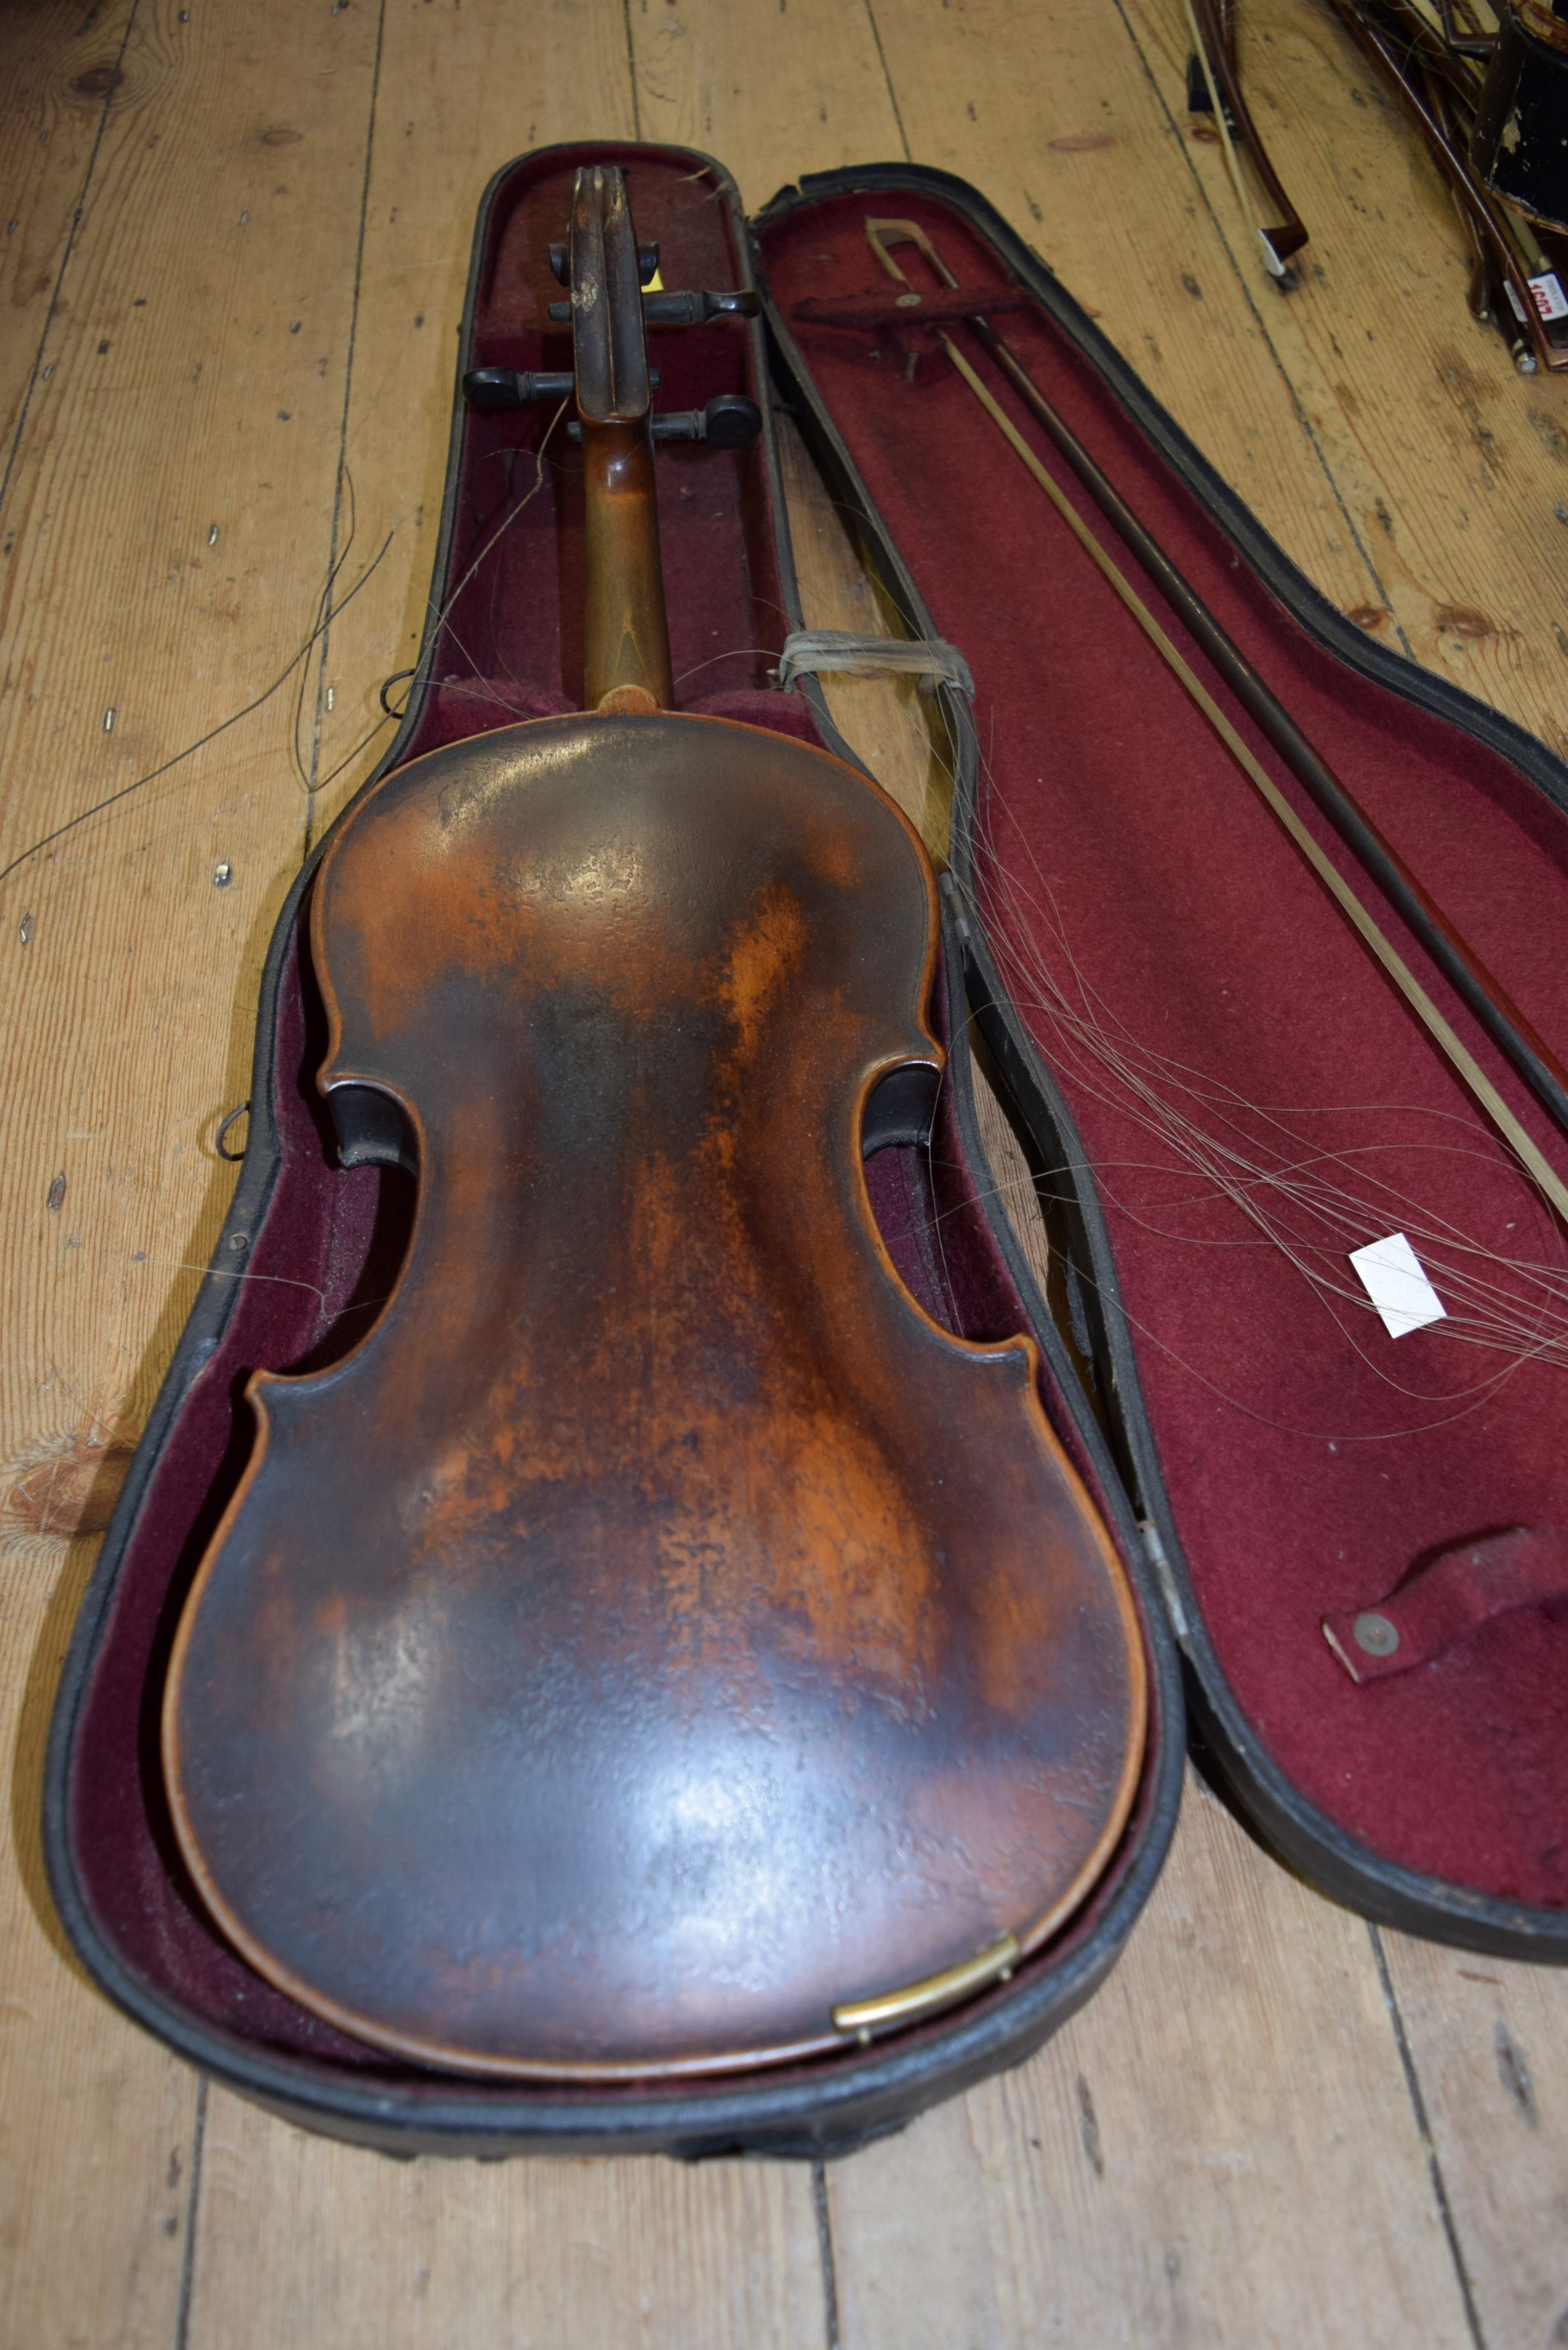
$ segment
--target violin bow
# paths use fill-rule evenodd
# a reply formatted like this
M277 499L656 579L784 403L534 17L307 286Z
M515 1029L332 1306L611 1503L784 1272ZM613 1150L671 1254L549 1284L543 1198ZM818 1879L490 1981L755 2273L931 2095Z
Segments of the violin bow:
M1472 276L1470 305L1473 315L1493 317L1507 340L1516 367L1523 374L1568 367L1568 348L1549 337L1532 281L1555 274L1527 214L1490 190L1470 156L1470 137L1481 92L1480 73L1466 62L1490 45L1468 41L1429 23L1420 9L1394 0L1384 20L1376 20L1359 0L1332 0L1335 12L1361 50L1383 75L1422 133L1480 256L1480 283Z
M1266 737L1423 943L1463 1000L1535 1093L1562 1133L1568 1137L1568 1072L1310 743L1150 533L1140 524L1001 335L980 312L964 312L963 322L999 368ZM932 322L939 345L1358 934L1559 1217L1568 1225L1568 1189L1357 896L941 324ZM944 290L955 294L960 284L919 224L905 220L866 220L867 241L886 272L908 289L910 282L888 247L913 243Z
M1242 218L1258 235L1269 273L1284 286L1294 283L1288 263L1308 240L1308 232L1286 193L1260 136L1242 94L1236 63L1231 0L1184 0L1199 85L1189 73L1189 112L1210 111ZM1260 222L1241 172L1238 149L1246 153L1275 213L1277 224L1266 227Z

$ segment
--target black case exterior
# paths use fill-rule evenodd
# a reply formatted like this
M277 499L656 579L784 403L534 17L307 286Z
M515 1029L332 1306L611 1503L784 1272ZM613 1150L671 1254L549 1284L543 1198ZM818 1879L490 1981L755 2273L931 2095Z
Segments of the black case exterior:
M483 2085L450 2074L364 2080L215 2029L167 1981L136 1964L93 1908L72 1838L72 1783L81 1710L122 1569L164 1447L236 1306L229 1239L260 1230L280 1174L283 1149L274 1116L279 1000L319 848L298 878L279 918L260 988L248 1149L223 1232L143 1437L78 1619L56 1702L46 1780L45 1849L51 1887L67 1934L99 1985L122 2010L211 2076L297 2125L397 2155L665 2151L689 2158L746 2152L815 2158L837 2153L897 2128L926 2106L1028 2056L1090 1997L1116 1961L1158 1877L1175 1825L1183 1768L1184 1696L1206 1753L1243 1818L1303 1876L1370 1918L1468 1948L1531 1960L1568 1960L1568 1917L1494 1899L1392 1866L1346 1835L1293 1788L1262 1745L1219 1666L1175 1530L1102 1215L1066 1104L1002 986L990 946L972 916L979 742L969 702L947 685L939 693L957 757L952 875L943 885L944 973L950 1043L947 1148L982 1169L970 1045L971 1024L1019 1125L1054 1179L1075 1316L1088 1330L1102 1396L1112 1407L1108 1442L1006 1216L990 1211L991 1232L1041 1350L1054 1413L1089 1469L1131 1576L1146 1629L1156 1732L1135 1821L1098 1896L1056 1943L977 2000L900 2035L790 2073L738 2074L710 2083L572 2091ZM1098 375L1106 390L1285 610L1346 672L1456 725L1495 752L1558 807L1568 808L1568 769L1520 728L1368 639L1313 588L1167 415L1045 265L976 192L947 173L891 162L815 176L776 196L757 227L844 194L932 196L959 213ZM925 603L764 287L764 318L745 330L859 525L883 583L913 634L934 634ZM802 627L770 419L763 442L788 628ZM465 411L457 398L431 610L450 573ZM487 224L512 163L490 183L480 213L460 348L459 377L468 361ZM429 682L418 684L390 747L364 791L409 755ZM711 172L730 209L741 251L747 238L733 182L710 159L680 151L684 166ZM802 687L826 746L854 762L814 678Z
M974 899L979 737L969 702L942 689L957 752L952 870L964 999L1022 1125L1060 1188L1070 1246L1077 1260L1077 1307L1091 1330L1105 1394L1115 1403L1116 1451L1181 1659L1196 1749L1244 1822L1293 1868L1318 1888L1374 1921L1464 1949L1537 1963L1568 1963L1568 1914L1499 1898L1395 1865L1345 1833L1293 1785L1262 1744L1219 1663L1174 1523L1106 1228L1071 1113L1009 998L984 936L958 906ZM1037 254L971 185L942 171L895 162L810 175L777 194L758 217L756 229L843 195L935 197L961 216L1096 372L1106 390L1294 622L1345 671L1458 728L1501 756L1556 807L1568 810L1568 766L1515 723L1369 638L1314 587L1194 446ZM936 634L925 605L776 307L769 307L780 389L861 530L863 544L913 636ZM1048 1319L1028 1265L999 1218L996 1233L1036 1328Z
M44 1842L50 1888L70 1941L99 1988L131 2018L211 2077L297 2126L397 2156L664 2152L692 2159L745 2152L812 2158L836 2154L899 2127L922 2108L1028 2056L1090 1997L1116 1961L1155 1883L1174 1828L1181 1788L1184 1717L1179 1664L1131 1504L1063 1343L1006 1230L996 1232L1042 1348L1054 1409L1087 1461L1132 1580L1145 1630L1150 1674L1151 1743L1142 1790L1123 1845L1095 1897L1056 1941L979 1998L901 2033L787 2073L759 2070L707 2082L577 2089L483 2084L454 2074L360 2077L215 2028L171 1983L132 1959L93 1907L72 1833L73 1782L86 1692L154 1474L195 1382L216 1352L237 1303L230 1241L261 1231L283 1167L275 1117L279 1004L313 877L330 832L296 878L276 924L260 986L246 1152L226 1222L144 1432L80 1611L57 1695L46 1771ZM950 1069L951 1137L969 1166L984 1167L961 1019ZM431 610L439 611L453 546L455 492L467 416L458 390ZM428 691L434 628L391 747L337 823L409 753ZM950 894L944 907L944 967L939 984L952 1005L961 1000L975 947ZM771 421L764 418L764 449L790 629L802 627ZM460 343L459 384L469 356L487 223L514 162L494 175L482 201ZM732 213L739 250L748 249L738 192L722 168L693 151L650 150L711 173ZM837 754L860 764L833 728L815 682L806 685L820 735ZM760 380L769 362L762 321L752 324ZM631 161L638 149L605 148L605 161Z

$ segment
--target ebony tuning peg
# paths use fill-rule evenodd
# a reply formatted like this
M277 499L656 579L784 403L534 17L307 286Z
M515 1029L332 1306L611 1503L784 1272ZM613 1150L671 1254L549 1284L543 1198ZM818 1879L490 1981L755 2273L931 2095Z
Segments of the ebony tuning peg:
M653 440L699 440L717 448L731 449L745 446L758 437L763 421L758 405L742 396L731 394L712 397L703 409L653 416L650 428Z
M762 420L758 405L742 396L731 394L712 397L702 409L656 415L650 420L650 435L655 442L675 440L703 442L716 448L733 449L747 445L760 434ZM582 426L575 419L567 426L568 436L576 442L582 439Z
M660 292L642 295L644 324L649 327L683 327L704 323L714 317L757 316L761 299L753 287L727 291ZM551 303L548 315L552 323L569 324L572 313L570 301Z
M483 368L468 370L462 380L462 394L469 407L482 411L511 410L536 399L567 397L574 388L573 373L523 371L502 368Z
M560 400L573 395L575 379L571 371L531 371L497 368L471 369L462 378L462 393L469 407L482 411L514 410L532 400ZM659 370L649 370L649 384L657 389L660 380Z
M659 245L655 242L638 244L638 261L639 283L645 286L657 273L659 265ZM552 242L548 248L549 265L556 281L563 285L570 285L569 246L564 242Z
M643 314L646 326L687 326L703 323L715 317L754 317L760 309L760 297L753 287L736 290L647 294L643 297Z

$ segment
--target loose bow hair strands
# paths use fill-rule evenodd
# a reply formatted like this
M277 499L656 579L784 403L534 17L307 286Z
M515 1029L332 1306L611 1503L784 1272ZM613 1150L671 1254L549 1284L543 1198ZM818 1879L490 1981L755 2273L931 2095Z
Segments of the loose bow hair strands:
M1443 1426L1481 1406L1527 1362L1568 1369L1568 1253L1561 1226L1514 1156L1486 1146L1464 1115L1386 1102L1259 1104L1210 1071L1160 1052L1137 1035L1090 974L1094 941L1071 937L1038 852L982 747L977 754L986 789L975 817L976 884L961 889L966 912L991 945L1013 1005L1046 1030L1046 1061L1067 1086L1131 1121L1148 1139L1149 1157L1117 1160L1090 1150L1082 1161L1042 1170L1087 1176L1116 1213L1192 1252L1251 1245L1273 1250L1315 1291L1345 1342L1390 1392L1439 1410L1420 1427ZM1349 1251L1397 1227L1406 1232L1449 1310L1425 1335L1446 1347L1462 1345L1490 1358L1458 1388L1418 1388L1397 1378L1359 1337L1376 1309L1348 1272ZM1377 1170L1378 1159L1416 1148L1441 1158L1472 1157L1480 1168L1513 1168L1522 1228L1536 1227L1543 1254L1504 1254ZM1133 1205L1122 1178L1191 1178L1191 1191L1161 1203L1167 1215L1229 1199L1251 1229L1228 1241L1153 1222ZM1284 1428L1210 1377L1118 1300L1115 1310L1183 1371L1242 1415ZM998 1179L989 1191L1012 1213L1036 1213L1035 1176ZM1289 1429L1312 1441L1387 1442L1417 1431L1411 1424L1377 1430ZM904 711L920 750L955 776L927 713ZM1365 1122L1365 1141L1314 1139L1327 1120ZM1422 1120L1424 1139L1386 1139L1388 1115ZM1075 1263L1076 1276L1093 1289L1092 1269Z
M1450 1307L1438 1336L1506 1357L1463 1392L1481 1400L1518 1363L1537 1358L1568 1366L1568 1264L1499 1255L1366 1169L1375 1151L1322 1150L1303 1137L1292 1122L1327 1114L1323 1106L1270 1109L1250 1102L1203 1072L1170 1062L1133 1037L1095 990L1046 902L1051 893L1027 840L1021 843L1033 882L1022 879L982 825L977 838L992 899L984 921L1020 1006L1048 1021L1064 1072L1136 1117L1161 1155L1154 1164L1189 1170L1212 1195L1227 1194L1250 1220L1262 1243L1278 1250L1336 1312L1357 1319L1373 1308L1343 1274L1348 1249L1397 1222L1407 1232ZM352 476L345 468L350 528L323 585L311 628L287 662L263 690L168 759L38 837L0 868L3 882L45 848L160 780L262 708L306 667L312 652L386 559L400 525L396 521L350 588L334 596L358 536ZM410 693L430 681L443 639L469 659L450 621L457 599L543 486L550 442L566 410L563 401L542 436L531 481L434 613L422 661L407 674ZM303 681L291 733L303 789L317 795L400 712L393 707L329 773L311 783L297 746ZM905 719L938 767L949 768L933 730L909 711ZM1060 974L1033 940L1044 926L1061 946ZM1096 1162L1090 1170L1106 1197L1115 1200L1115 1166ZM1458 1138L1433 1139L1432 1149L1474 1149ZM1005 814L1005 801L992 779L992 804Z

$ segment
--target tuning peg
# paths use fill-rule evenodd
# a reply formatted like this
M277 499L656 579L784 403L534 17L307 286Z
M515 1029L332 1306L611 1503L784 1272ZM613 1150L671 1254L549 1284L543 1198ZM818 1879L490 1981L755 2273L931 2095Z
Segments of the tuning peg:
M514 410L532 400L558 400L572 396L575 380L571 371L523 371L497 367L469 370L462 379L462 393L469 407L481 411ZM649 370L649 384L656 389L660 381L659 370Z
M699 440L717 448L731 449L745 446L757 438L762 427L761 411L755 403L742 395L715 395L702 409L653 416L650 428L653 440Z
M656 415L650 419L650 435L655 442L674 440L703 442L715 448L734 449L747 445L760 434L762 422L761 412L756 404L742 395L715 395L702 409ZM568 436L575 442L582 440L582 427L575 419L567 424Z
M462 380L462 394L469 407L482 411L512 410L536 399L568 397L572 392L575 381L571 372L535 372L500 368L483 368L467 371Z
M643 296L643 314L646 326L687 326L703 323L715 317L754 317L760 310L760 298L754 288L742 288L738 290L648 294Z
M659 245L655 242L638 244L638 261L639 283L645 286L657 273L659 265ZM552 242L548 248L549 265L556 281L564 286L570 283L569 248L566 242Z
M710 291L644 293L642 299L644 324L649 327L685 327L702 323L718 317L754 317L760 309L760 298L754 288L743 288L732 291ZM551 303L548 315L552 323L566 324L571 321L572 310L570 301Z

